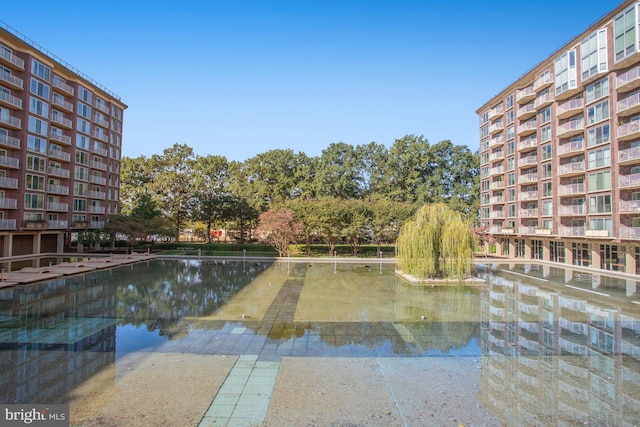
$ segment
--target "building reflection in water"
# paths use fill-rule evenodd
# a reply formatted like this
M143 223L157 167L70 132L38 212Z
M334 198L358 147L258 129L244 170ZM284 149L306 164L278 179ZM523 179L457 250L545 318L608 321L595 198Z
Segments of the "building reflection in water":
M481 296L481 310L482 398L490 409L507 425L569 425L577 422L592 425L637 425L640 416L640 299L635 291L637 282L566 269L516 264L512 265L488 266L481 275L487 280L487 287Z

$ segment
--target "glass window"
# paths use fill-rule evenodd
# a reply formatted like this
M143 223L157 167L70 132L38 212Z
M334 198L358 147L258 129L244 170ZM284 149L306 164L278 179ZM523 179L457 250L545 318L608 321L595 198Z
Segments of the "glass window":
M41 153L46 153L47 148L47 144L46 140L43 139L29 134L28 138L28 142L27 149L30 151Z
M78 115L79 115L88 119L91 119L91 107L81 102L78 102Z
M542 161L546 160L551 159L552 155L552 148L551 144L547 144L542 146L541 147L541 159Z
M544 126L541 130L541 141L542 143L547 142L551 140L551 125L546 125L548 126Z
M552 163L548 162L550 163L546 163L541 166L542 170L542 177L543 179L548 178L552 178Z
M35 133L47 137L48 123L38 118L29 115L29 123L28 128L29 132Z
M608 213L612 212L611 199L611 195L598 195L594 196L589 196L589 213L592 214Z
M43 176L28 174L26 174L26 177L25 186L27 189L44 191L44 183L45 179Z
M84 119L78 118L77 121L77 130L84 133L89 134L90 134L90 123Z
M586 86L586 102L587 104L601 98L609 95L609 83L608 76L596 82Z
M78 150L76 150L76 163L87 165L89 164L89 154L85 152Z
M590 147L610 142L610 127L609 122L598 127L592 128L587 131L587 146Z
M44 207L44 195L42 194L36 194L26 193L25 196L25 208L30 209L43 209Z
M553 215L553 204L551 200L546 200L542 202L542 215L545 216L549 216Z
M542 185L543 197L552 197L553 195L553 186L551 181L545 181L547 182L543 182Z
M29 111L34 114L36 114L48 119L49 111L49 105L41 100L34 97L30 97L30 104Z
M92 93L85 88L81 86L78 86L78 98L83 101L89 104L92 104Z
M32 74L47 82L50 82L51 73L51 69L35 59L32 59L32 65L31 70Z
M50 86L36 79L32 78L31 80L30 91L31 93L47 100L51 99L50 98Z
M635 4L616 17L614 21L614 44L615 62L619 61L636 52L636 27L635 16L636 8Z
M588 179L589 191L593 191L610 190L611 188L611 171L604 171L590 174Z
M607 147L602 149L589 152L588 155L588 168L590 169L607 166L610 166L611 162L610 149L611 148Z
M86 212L87 210L87 200L83 199L74 199L73 204L73 210L75 211L82 212ZM77 221L84 221L84 218L76 218Z
M541 111L539 115L540 117L540 123L543 124L549 122L551 119L551 111L550 107L547 107L542 110Z
M575 50L570 51L566 52L555 60L554 64L555 74L555 93L558 95L570 89L577 88L576 54Z
M30 170L44 173L45 169L46 162L45 158L28 154L27 157L27 169Z
M581 42L581 61L582 79L586 80L600 72L607 71L607 46L606 41L607 33L606 29L601 29L591 34Z
M608 100L588 107L587 112L587 124L590 125L609 118L609 104Z

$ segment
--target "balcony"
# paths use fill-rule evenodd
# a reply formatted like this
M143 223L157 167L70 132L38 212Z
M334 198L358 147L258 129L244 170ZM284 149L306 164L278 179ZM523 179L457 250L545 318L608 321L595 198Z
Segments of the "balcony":
M20 139L3 134L0 134L0 145L2 146L6 146L6 147L19 149L20 147Z
M619 230L619 238L624 239L640 239L640 227L631 227L621 226Z
M504 144L504 140L502 136L498 136L500 137L491 138L489 141L489 148L497 147L499 146L503 146Z
M547 106L553 103L554 101L554 97L553 93L549 92L537 97L534 104L535 104L535 108L538 110Z
M625 124L623 124L618 127L617 134L618 140L621 141L629 140L640 137L640 121L636 120Z
M4 177L0 177L0 188L18 189L18 180L14 178Z
M640 147L634 147L618 151L618 164L634 164L640 162Z
M534 226L519 226L517 229L517 233L520 234L532 235L536 233L535 232L536 227Z
M56 132L52 130L49 135L51 140L56 141L62 143L66 145L71 145L72 143L72 138L69 136L65 135L61 132Z
M532 150L537 149L537 136L533 136L528 138L522 139L520 141L517 146L517 150L520 151L528 151Z
M534 83L534 92L538 92L552 85L554 80L552 79L554 78L551 72L550 72L543 75L537 79Z
M99 141L108 142L109 139L107 135L106 134L97 132L94 129L94 132L92 132L92 137L101 140Z
M489 233L492 234L501 234L503 231L503 227L499 226L491 226L489 229Z
M504 204L505 202L504 197L500 196L490 197L490 204Z
M47 223L47 228L52 229L67 229L68 227L68 221L64 220L48 220Z
M584 151L584 141L572 141L574 142L565 143L557 147L556 155L561 158L564 157L569 157L575 155Z
M640 87L640 66L636 66L625 72L616 77L616 90L620 92L627 92Z
M3 70L0 70L0 82L3 82L13 87L13 88L23 90L23 80Z
M48 170L48 174L54 176L62 178L69 178L70 176L70 170L65 169L57 167L49 167Z
M539 210L536 208L532 208L534 209L520 209L518 212L518 216L522 218L529 218L538 217Z
M106 185L107 181L105 177L103 177L95 175L91 175L90 178L90 182L93 183L101 185Z
M609 231L605 229L601 230L602 229L586 229L585 232L585 236L588 237L609 237Z
M101 156L105 156L105 158L108 154L108 150L103 148L101 148L94 144L94 146L92 150L91 150L92 152Z
M12 108L20 110L22 109L22 101L21 99L11 95L4 92L0 92L0 105L4 105L10 108Z
M629 200L631 201L620 200L619 205L619 209L621 213L640 213L640 200Z
M552 233L552 229L549 228L537 227L535 229L535 234L538 235L551 235Z
M491 135L495 134L504 130L504 125L501 123L494 123L489 126L489 134Z
M105 222L103 221L90 221L89 226L90 229L100 229L104 228L105 224Z
M3 50L0 53L0 62L18 69L24 72L24 60L18 57L11 52Z
M488 118L489 120L493 120L497 118L502 116L504 112L503 111L502 105L499 105L489 110L488 114ZM108 109L107 111L103 111L108 114Z
M635 173L637 174L623 175L619 176L619 188L636 188L640 187L640 173Z
M585 128L584 121L582 117L570 121L562 124L557 127L556 132L558 138L568 138L576 135L583 134Z
M563 185L558 186L558 196L566 196L581 195L585 193L585 183L575 183L577 184Z
M61 114L54 114L56 115L52 115L51 120L52 122L57 124L68 129L72 129L73 127L73 123L71 120L67 119Z
M574 162L558 166L558 176L567 176L583 174L585 171L585 165L584 160L580 162Z
M559 119L565 119L574 116L583 112L584 104L584 98L576 98L567 101L557 106L556 111L556 117Z
M516 94L516 102L521 105L526 103L534 99L536 95L533 84L523 89L517 91Z
M97 191L89 191L88 196L90 198L95 199L106 200L106 194L105 192Z
M66 203L52 202L48 202L47 205L47 209L48 211L59 212L68 212L68 204Z
M17 199L14 199L2 197L0 199L0 209L17 209Z
M2 155L0 155L0 167L15 169L19 169L19 159Z
M92 168L104 171L108 170L107 169L107 165L106 163L98 162L95 161L91 163Z
M518 166L520 167L533 165L537 165L538 161L537 156L533 156L529 155L530 156L525 156L518 159Z
M518 183L521 184L532 183L536 183L538 180L538 174L534 173L526 173L528 174L523 174L518 177Z
M568 205L570 206L561 205L558 210L558 214L561 216L582 216L586 215L585 209L585 205Z
M517 134L521 137L535 133L537 130L537 124L535 119L520 124L517 128Z
M559 234L560 236L571 237L584 237L585 235L585 227L583 226L581 227L559 227Z
M505 187L505 182L503 181L495 181L490 183L490 190L495 190L504 189Z
M489 157L489 161L491 162L493 161L500 160L504 159L505 156L503 151L499 151L492 153ZM106 152L104 155L106 156ZM105 152L107 151L105 150L104 150Z
M57 89L71 96L74 96L75 92L73 87L67 84L59 79L54 77L53 85L52 85L54 89Z
M640 112L640 93L636 93L632 95L618 101L616 105L617 111L617 116L622 117L633 115Z
M7 230L14 230L17 228L16 225L16 220L14 219L0 219L0 229Z
M517 112L516 117L520 120L525 120L535 116L536 112L536 109L534 103L530 103L518 109Z
M4 116L0 116L0 124L2 124L8 127L19 130L22 128L21 125L21 120L8 114Z
M98 214L104 214L106 210L106 207L102 206L89 206L88 209L89 213Z
M538 191L523 191L525 192L520 192L518 195L518 201L538 200Z
M68 162L71 160L71 154L58 149L49 149L47 155L48 153L49 158L55 159L63 161Z
M104 113L109 114L109 108L105 103L96 101L93 105L96 109Z
M69 187L67 186L56 185L52 184L48 184L47 190L48 192L53 194L68 195L69 193Z
M499 175L504 174L505 170L504 167L500 166L501 167L495 167L490 169L489 172L489 176Z
M101 126L108 129L109 127L109 122L105 120L100 118L96 115L95 115L93 119L94 123L96 123Z
M62 97L58 96L54 96L52 100L52 104L68 112L73 113L74 109L74 105L66 101Z

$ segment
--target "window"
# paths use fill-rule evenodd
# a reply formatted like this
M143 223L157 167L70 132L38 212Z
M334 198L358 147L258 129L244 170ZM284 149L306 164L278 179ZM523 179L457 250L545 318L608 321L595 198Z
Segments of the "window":
M78 118L77 121L77 130L84 133L89 134L90 134L90 123L84 119Z
M515 190L514 188L510 188L507 193L508 201L509 202L514 202L516 199L515 194Z
M546 160L551 159L552 155L552 148L551 144L547 144L542 146L541 147L541 159L542 161Z
M76 147L89 150L90 144L90 138L87 136L80 134L76 134Z
M594 128L589 129L587 132L587 146L590 147L610 142L610 127L609 122L605 124Z
M609 231L609 235L611 235L612 229L612 219L608 218L594 218L589 220L589 229L592 230L607 230Z
M44 207L44 195L42 194L36 194L26 193L25 196L25 208L30 209L43 209Z
M546 200L542 202L542 215L545 216L552 216L553 214L553 204L551 200Z
M546 125L548 126L544 126L541 130L541 141L542 143L547 142L551 140L551 125Z
M88 172L88 168L80 166L75 166L75 179L82 180L88 180L88 176L89 176ZM86 191L85 193L80 193L82 194L74 193L77 195L86 195Z
M29 154L27 156L27 169L30 170L44 173L45 169L46 162L45 158L40 157Z
M38 98L30 97L30 103L29 112L48 118L49 108L49 104L45 103Z
M577 88L576 54L575 50L570 51L566 52L555 60L554 64L555 74L555 93L558 95L570 89Z
M515 173L512 172L508 174L508 186L516 185L515 184Z
M513 107L514 105L514 97L513 95L509 95L506 99L506 108L508 109ZM113 113L112 115L114 115Z
M507 155L509 155L514 154L515 150L515 141L513 140L507 142Z
M87 200L83 199L74 199L73 204L73 210L79 212L86 212L87 210ZM77 218L76 217L76 221L83 221L83 218L82 220Z
M92 93L85 88L81 86L78 86L78 98L83 101L89 104L92 104Z
M590 169L607 166L610 166L611 162L610 152L610 148L609 147L598 150L592 151L588 153L588 168Z
M609 83L608 76L596 82L586 86L586 102L587 104L592 102L603 97L608 96L609 92Z
M87 165L89 164L89 154L85 152L78 150L76 150L76 156L75 154L76 162L77 163Z
M541 166L542 172L542 177L543 179L548 178L552 178L552 163L548 162L550 163L546 163Z
M32 59L31 73L34 75L47 82L50 82L51 73L51 69L40 62L34 59Z
M75 184L74 182L74 195L85 196L87 195L88 191L88 185L85 183L80 182L76 182Z
M91 117L91 109L92 108L87 105L80 102L78 102L78 115L79 115L88 119L92 118Z
M551 181L547 181L542 183L542 187L543 197L549 197L553 196L553 188L552 183Z
M507 170L510 171L514 170L515 168L515 158L512 156L507 159Z
M39 138L29 134L28 138L28 142L27 149L30 151L41 153L46 153L46 150L47 144L46 140Z
M539 115L540 115L540 123L543 124L548 122L551 121L551 111L550 107L547 107L542 110L541 111Z
M596 196L590 196L589 201L589 213L592 214L608 213L612 212L611 199L611 195L598 195Z
M26 174L26 177L25 186L27 189L44 191L44 177L36 175L28 174Z
M29 132L30 132L42 135L46 137L47 135L48 123L38 118L29 115L29 123L28 128Z
M600 72L607 71L607 46L606 42L607 36L606 28L592 33L581 43L581 60L582 80L586 80Z
M31 80L30 91L31 93L47 100L49 100L50 94L50 86L38 80L32 78Z
M512 204L508 205L508 211L507 216L511 218L516 216L516 206Z
M589 185L588 191L594 191L611 190L611 171L604 171L601 172L589 174L588 183L588 187Z
M514 121L514 113L513 109L508 111L507 110L506 117L506 123L508 124L512 124Z
M602 102L589 107L588 106L587 113L587 126L609 118L609 100Z
M614 45L615 61L617 62L636 52L636 32L635 5L634 5L616 17L614 21Z

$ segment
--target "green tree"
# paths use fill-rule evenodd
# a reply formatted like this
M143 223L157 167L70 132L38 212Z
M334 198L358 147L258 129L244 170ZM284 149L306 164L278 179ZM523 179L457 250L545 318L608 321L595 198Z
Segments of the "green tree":
M351 245L351 252L354 257L357 256L357 252L360 242L366 238L371 216L371 211L367 203L361 200L345 200L339 204L341 212L340 217L342 220L342 227L341 236Z
M289 244L295 242L298 237L304 231L304 224L296 220L294 211L290 209L279 209L275 210L269 210L260 214L256 233L260 239L272 245L278 252L280 257L287 256L289 249Z
M319 161L315 177L315 189L318 197L323 197L327 196L345 199L350 199L359 198L361 195L359 184L360 180L358 159L354 147L348 144L341 142L330 144L328 148L322 151Z
M229 190L230 180L229 161L223 156L208 155L204 157L197 156L194 165L194 196L191 203L192 209L191 218L204 224L206 229L205 232L207 242L211 242L211 232L213 224L221 224L230 218L230 214L229 210L230 202Z
M369 225L372 237L377 246L377 251L380 252L382 243L396 241L401 227L416 211L416 205L405 202L396 202L380 196L373 196L368 201L371 212Z

